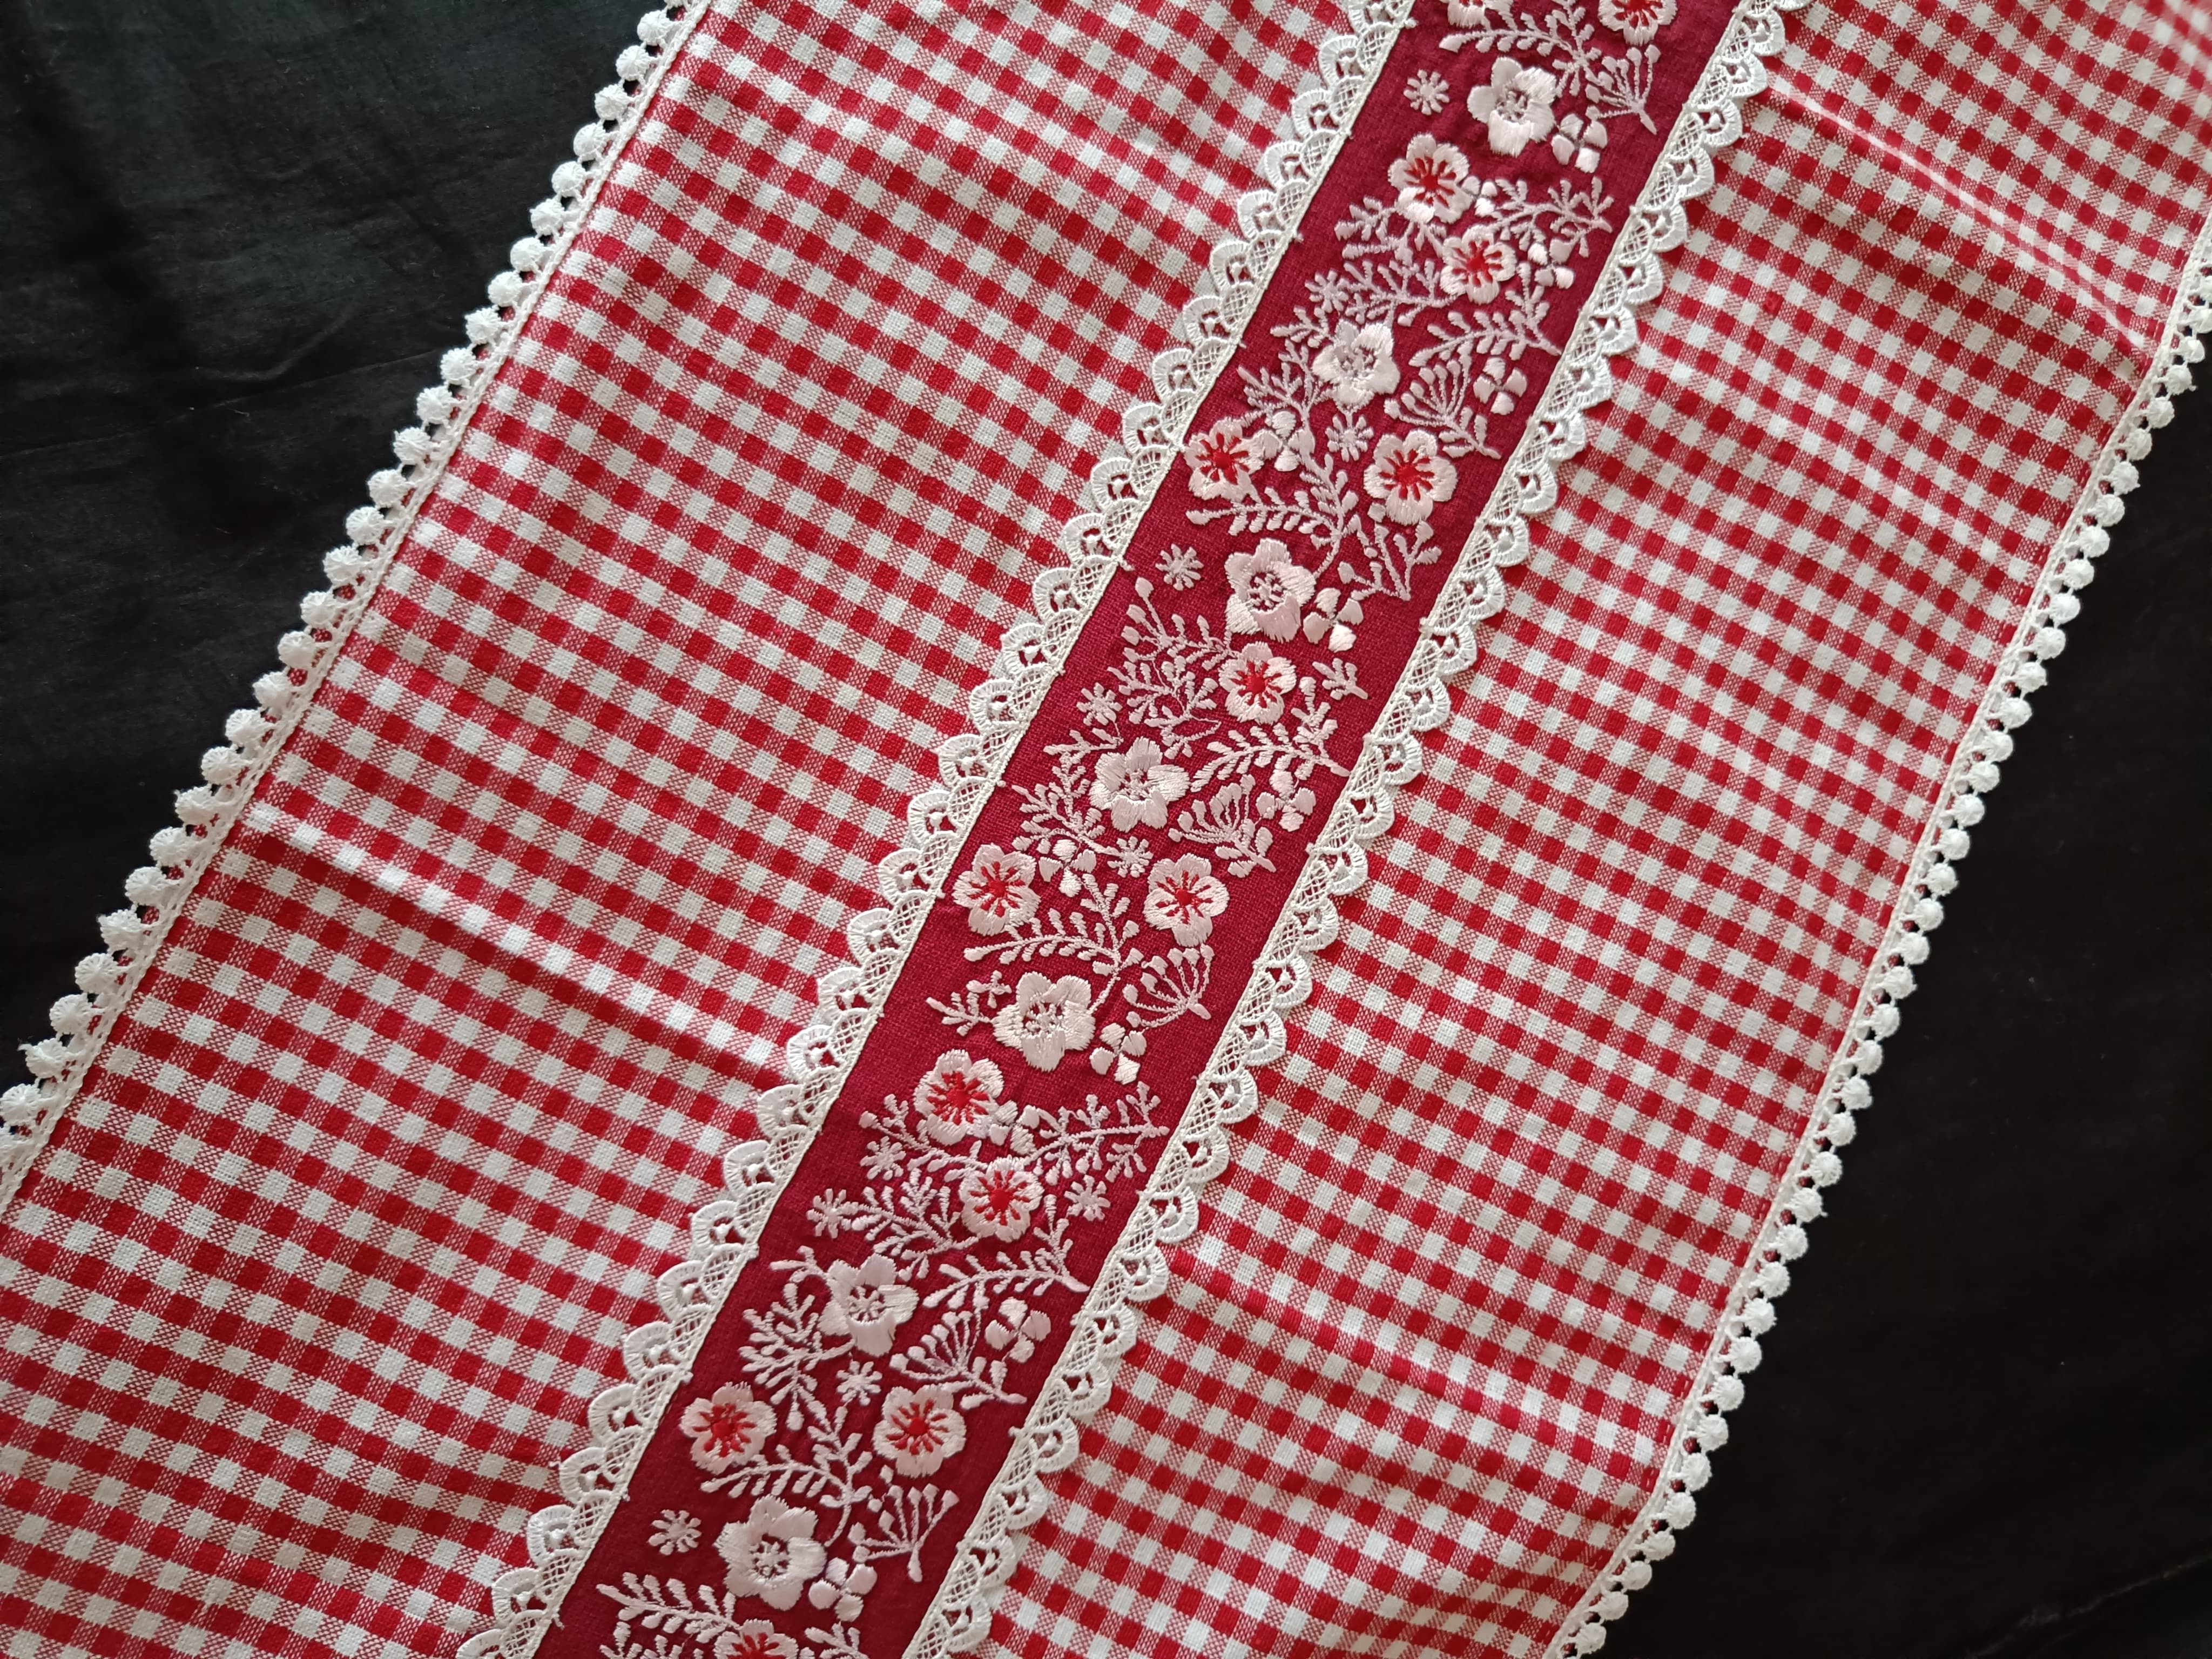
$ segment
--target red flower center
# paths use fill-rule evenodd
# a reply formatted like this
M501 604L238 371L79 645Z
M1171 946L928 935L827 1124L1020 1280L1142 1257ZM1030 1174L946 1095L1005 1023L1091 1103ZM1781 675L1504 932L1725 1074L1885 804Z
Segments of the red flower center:
M929 1092L928 1106L933 1115L948 1124L966 1125L988 1114L992 1098L977 1077L965 1072L955 1072L940 1078Z
M1389 492L1403 497L1414 498L1425 495L1433 487L1436 479L1433 466L1429 458L1419 452L1401 451L1382 469Z
M886 1441L908 1455L927 1454L938 1449L946 1439L944 1421L937 1407L929 1401L917 1399L903 1403L886 1417L884 1432Z

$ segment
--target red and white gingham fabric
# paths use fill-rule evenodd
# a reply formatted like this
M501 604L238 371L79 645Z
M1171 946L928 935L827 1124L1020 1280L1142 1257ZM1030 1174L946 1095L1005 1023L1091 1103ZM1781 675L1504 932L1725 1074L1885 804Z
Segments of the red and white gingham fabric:
M853 8L727 6L703 21L280 770L251 810L0 1231L0 1413L7 1419L0 1650L16 1659L89 1652L396 1655L449 1651L475 1624L604 1386L757 1088L777 1080L782 1040L805 1016L942 741L967 727L966 703L1147 371L1340 13L1330 1L1260 15L1182 6L984 9L955 29Z
M228 848L0 1231L0 1409L9 1415L0 1614L9 1659L80 1653L402 1654L450 1651L520 1538L711 1179L743 1087L764 1084L966 696L1182 301L1334 18L1323 6L1233 14L1158 5L977 11L951 30L901 16L733 7L704 21L302 732ZM1917 4L1806 11L1595 431L1388 842L1226 1176L999 1612L997 1643L1026 1655L1536 1652L1585 1589L1648 1493L1693 1371L1827 1063L1951 754L2091 459L2141 375L2212 184L2212 23L2185 4L1960 9Z

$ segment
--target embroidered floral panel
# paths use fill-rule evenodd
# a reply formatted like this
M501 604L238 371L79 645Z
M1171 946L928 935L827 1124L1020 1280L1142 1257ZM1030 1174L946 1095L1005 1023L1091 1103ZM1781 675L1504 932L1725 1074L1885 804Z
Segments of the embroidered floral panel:
M982 816L866 1045L698 1353L685 1400L664 1418L540 1652L791 1659L903 1652L1275 927L1319 822L1328 811L1573 327L1593 282L1731 13L1724 3L1606 0L1595 16L1568 0L1515 10L1421 0L1231 362Z

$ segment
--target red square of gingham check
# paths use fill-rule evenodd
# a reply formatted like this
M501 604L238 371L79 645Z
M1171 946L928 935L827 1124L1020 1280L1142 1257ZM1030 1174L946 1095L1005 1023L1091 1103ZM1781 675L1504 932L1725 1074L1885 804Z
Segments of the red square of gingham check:
M852 13L717 12L693 43L714 72L674 75L278 775L240 827L0 1233L7 1454L0 1607L11 1659L82 1653L410 1654L448 1650L519 1540L711 1179L740 1086L767 1083L915 788L1194 280L1333 17L1152 7L986 11L947 32ZM1032 1653L1532 1653L1582 1594L1648 1492L1697 1361L1832 1048L1948 758L2088 462L2139 376L2205 198L2212 37L2180 3L1976 15L1918 6L1810 10L1646 321L1644 337L1413 792L1226 1177L1000 1611L998 1643Z

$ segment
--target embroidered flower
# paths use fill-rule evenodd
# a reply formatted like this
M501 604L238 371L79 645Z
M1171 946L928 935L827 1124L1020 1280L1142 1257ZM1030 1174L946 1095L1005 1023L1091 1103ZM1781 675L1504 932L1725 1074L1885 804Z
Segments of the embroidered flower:
M1364 417L1347 415L1340 411L1334 418L1329 429L1328 442L1329 453L1337 459L1348 461L1358 459L1365 454L1373 440L1373 432Z
M775 1427L775 1413L769 1405L755 1399L748 1384L726 1382L705 1399L696 1400L688 1406L679 1421L680 1431L691 1437L690 1456L695 1464L704 1472L717 1476L756 1457Z
M973 1234L1012 1242L1027 1231L1030 1213L1043 1199L1042 1186L1037 1176L1022 1158L1000 1157L982 1168L971 1170L963 1179L958 1189L962 1222Z
M1033 917L1038 907L1038 896L1031 883L1036 876L1036 861L1027 854L1007 852L993 843L980 847L969 868L955 881L952 896L955 902L968 908L968 926L976 933L988 938L1008 932Z
M724 1526L714 1546L728 1565L725 1585L736 1596L757 1596L773 1608L787 1612L797 1603L805 1583L823 1571L827 1553L812 1537L817 1518L813 1512L789 1506L771 1494L757 1499L746 1521Z
M1156 829L1166 825L1168 805L1188 793L1189 776L1183 768L1164 763L1159 744L1148 738L1136 740L1125 753L1101 757L1089 799L1092 806L1109 810L1115 830L1126 832L1139 823Z
M1420 115L1432 117L1443 110L1449 101L1449 85L1442 76L1429 70L1422 70L1409 77L1403 93L1410 106Z
M1469 167L1465 153L1455 146L1441 143L1431 134L1421 133L1411 139L1405 155L1390 165L1388 181L1398 189L1398 210L1415 223L1453 222L1474 199L1469 182Z
M1447 0L1448 21L1455 28L1476 27L1492 21L1492 13L1495 10L1510 11L1510 0Z
M1210 936L1213 919L1226 910L1229 896L1226 888L1214 874L1206 855L1194 854L1157 861L1150 872L1144 910L1146 921L1156 927L1170 930L1178 945L1194 946Z
M1017 1113L1013 1103L1001 1100L1006 1081L1000 1067L988 1059L972 1060L963 1048L945 1052L916 1086L915 1103L922 1129L930 1138L945 1146L986 1134L994 1142L1003 1142Z
M1202 571L1200 557L1195 549L1181 546L1170 546L1159 555L1158 565L1161 579L1168 586L1178 592L1186 591L1200 580Z
M1289 659L1277 656L1265 641L1253 641L1225 661L1218 676L1226 695L1226 708L1231 718L1267 723L1279 721L1285 711L1287 697L1297 681L1296 667Z
M878 1575L872 1567L864 1564L855 1565L842 1559L830 1560L823 1575L808 1587L808 1600L819 1610L834 1610L834 1616L840 1623L855 1620L863 1608L863 1597L876 1585Z
M1364 474L1364 488L1378 500L1383 514L1393 522L1408 526L1427 519L1437 503L1451 499L1457 482L1454 463L1441 454L1435 434L1422 429L1402 434L1390 434L1380 440Z
M1554 157L1563 165L1571 164L1586 173L1595 172L1608 136L1601 122L1595 118L1585 121L1582 116L1570 114L1563 118L1551 140Z
M1190 491L1200 500L1238 501L1249 493L1255 476L1280 447L1280 440L1265 426L1247 433L1243 419L1225 417L1186 442L1185 457L1190 466Z
M698 1520L685 1510L669 1509L662 1510L654 1522L648 1538L649 1544L664 1557L688 1553L697 1547L702 1534Z
M1292 773L1286 768L1279 768L1271 775L1269 791L1260 794L1255 805L1262 817L1275 817L1285 833L1295 832L1316 810L1316 798L1310 787L1299 787Z
M993 1017L994 1035L1004 1045L1019 1049L1031 1067L1048 1072L1054 1070L1066 1053L1089 1047L1095 1024L1090 1008L1091 985L1085 978L1070 974L1055 981L1038 973L1025 973L1018 982L1013 1000Z
M994 1349L1004 1352L1010 1363L1023 1364L1033 1355L1036 1344L1045 1339L1051 1331L1051 1320L1042 1310L1032 1310L1022 1299L1009 1297L1001 1304L997 1319L985 1328L984 1340Z
M715 1638L713 1651L715 1659L796 1659L798 1645L794 1638L777 1632L769 1621L757 1620L748 1621L734 1630L725 1630Z
M1555 124L1551 103L1558 90L1555 76L1540 68L1524 68L1510 58L1499 58L1493 65L1490 82L1471 92L1467 103L1469 112L1487 124L1489 145L1495 153L1508 156L1519 155L1530 142L1544 139Z
M1110 1203L1110 1194L1106 1188L1093 1178L1085 1176L1067 1188L1066 1196L1068 1209L1075 1217L1087 1223L1095 1223L1107 1214Z
M914 1314L919 1302L918 1293L911 1287L896 1281L896 1264L887 1256L878 1252L862 1264L836 1262L825 1271L831 1298L819 1317L821 1332L831 1337L849 1335L856 1350L879 1358L890 1351L897 1328Z
M1143 1032L1130 1030L1117 1023L1107 1024L1098 1034L1098 1046L1092 1049L1089 1057L1092 1071L1104 1076L1110 1069L1116 1081L1125 1085L1134 1080L1148 1044Z
M1326 639L1328 649L1337 653L1349 651L1356 641L1355 627L1364 621L1364 611L1357 597L1344 598L1335 587L1323 590L1315 597L1315 610L1304 618L1304 629L1308 641L1319 646Z
M1261 539L1251 555L1231 554L1224 562L1232 592L1226 611L1226 627L1231 633L1259 633L1279 641L1289 641L1297 631L1299 611L1314 592L1315 580L1311 573L1292 562L1287 546L1279 539Z
M952 1390L933 1386L915 1390L896 1387L887 1394L882 1415L874 1427L872 1438L876 1452L891 1462L898 1474L909 1478L935 1474L947 1459L963 1448L966 1432L964 1420L954 1405Z
M1671 23L1676 16L1677 0L1599 0L1599 19L1605 26L1620 31L1632 46L1647 46L1654 40L1659 28Z
M839 1397L847 1403L864 1406L872 1401L883 1385L881 1376L873 1365L866 1363L849 1364L838 1376L836 1386Z
M1333 342L1316 356L1313 367L1314 374L1328 390L1329 395L1342 410L1353 412L1364 407L1376 397L1395 391L1401 377L1394 359L1395 339L1389 325L1376 322L1356 328L1350 320L1339 321Z
M1518 399L1528 389L1525 375L1516 368L1510 368L1504 357L1493 356L1486 361L1482 374L1473 382L1471 389L1477 400L1487 400L1490 412L1502 416L1511 413Z
M1440 250L1443 261L1439 283L1447 294L1464 296L1474 304L1486 304L1496 297L1502 285L1511 279L1519 266L1511 247L1478 229L1445 241Z

